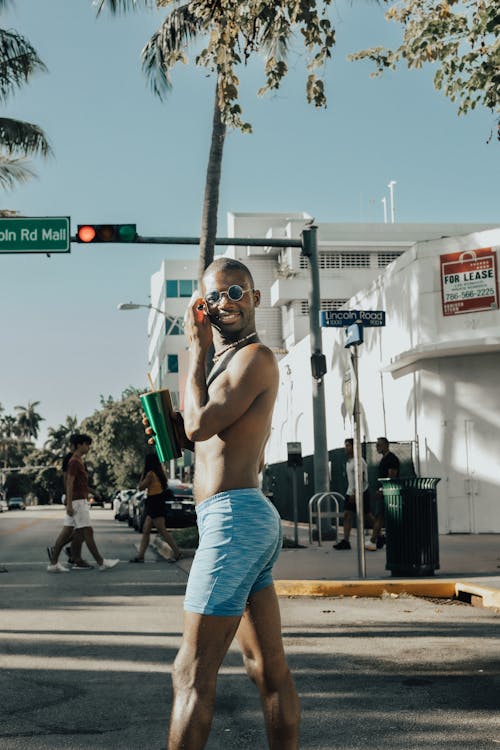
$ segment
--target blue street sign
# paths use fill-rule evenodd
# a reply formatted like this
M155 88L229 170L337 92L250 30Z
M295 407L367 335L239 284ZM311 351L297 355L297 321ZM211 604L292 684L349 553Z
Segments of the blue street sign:
M323 327L346 327L356 323L363 327L381 327L385 326L385 311L347 310L341 310L331 311L320 311L320 325Z

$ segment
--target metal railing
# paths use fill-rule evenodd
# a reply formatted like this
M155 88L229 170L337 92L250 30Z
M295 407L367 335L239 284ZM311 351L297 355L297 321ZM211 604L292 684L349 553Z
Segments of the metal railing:
M332 492L320 492L313 495L309 501L308 505L309 523L309 543L313 542L313 530L314 520L316 517L317 531L317 536L318 546L321 546L322 542L321 524L322 519L333 518L335 519L336 538L338 539L338 524L339 518L343 517L343 513L339 513L339 500L344 501L344 497L341 493L330 491ZM326 497L332 499L336 509L335 511L322 511L321 506Z

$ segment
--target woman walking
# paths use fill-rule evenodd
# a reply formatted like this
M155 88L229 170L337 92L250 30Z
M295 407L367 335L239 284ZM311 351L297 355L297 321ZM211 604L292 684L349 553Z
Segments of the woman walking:
M144 469L137 490L147 490L145 517L141 542L137 556L129 561L136 563L143 563L145 552L149 544L151 530L154 525L163 538L171 548L174 554L173 561L180 560L181 552L172 535L165 526L165 497L168 490L167 478L156 453L146 454Z

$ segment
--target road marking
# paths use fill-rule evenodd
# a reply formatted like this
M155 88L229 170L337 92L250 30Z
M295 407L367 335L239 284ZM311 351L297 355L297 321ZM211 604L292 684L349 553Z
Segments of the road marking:
M22 531L32 526L48 521L50 519L33 519L17 525L12 528L8 529L0 529L0 535L9 535L14 534L20 531Z

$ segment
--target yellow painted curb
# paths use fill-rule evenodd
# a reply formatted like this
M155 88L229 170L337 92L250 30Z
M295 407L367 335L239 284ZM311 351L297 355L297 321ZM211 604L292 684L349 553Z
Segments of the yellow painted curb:
M482 606L496 608L500 608L500 590L483 585L451 579L432 580L428 579L412 579L384 580L377 580L336 581L314 580L276 580L274 583L277 594L282 597L380 597L386 594L408 594L416 596L443 598L464 598L462 594L480 598Z
M342 596L379 597L385 594L411 594L417 596L424 596L444 598L452 598L456 592L456 579L442 579L438 580L418 579L400 579L396 581L388 580L333 581L311 580L278 580L274 582L278 596L338 597Z

